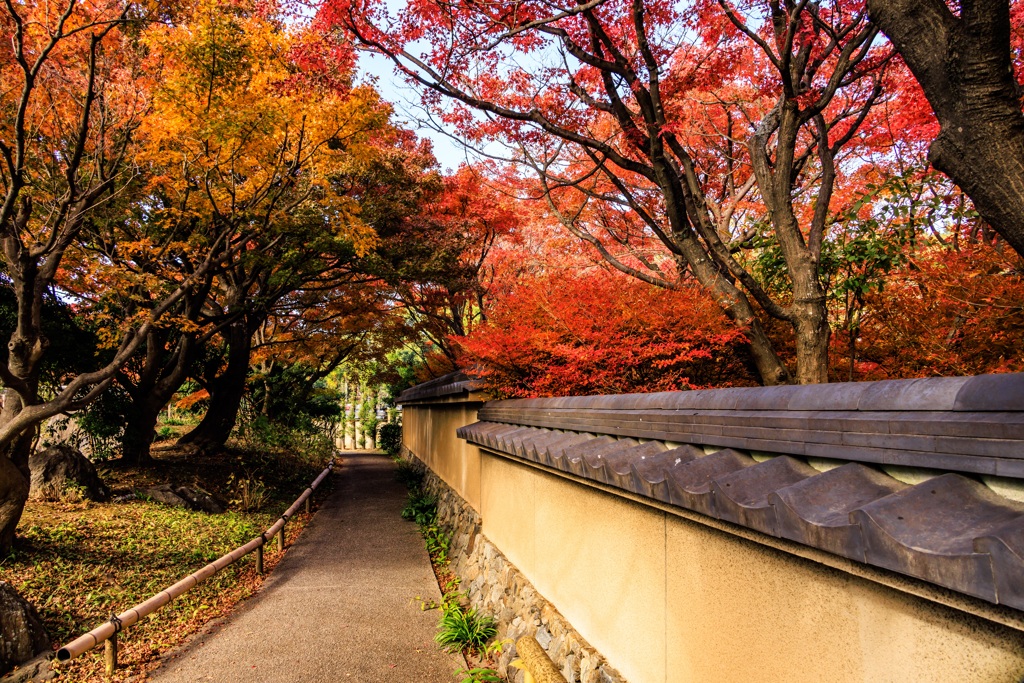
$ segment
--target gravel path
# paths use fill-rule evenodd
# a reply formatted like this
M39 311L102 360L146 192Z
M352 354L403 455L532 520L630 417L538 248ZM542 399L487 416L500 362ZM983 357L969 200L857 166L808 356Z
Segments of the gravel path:
M441 652L433 641L439 612L422 610L416 598L439 601L440 595L422 540L413 524L399 518L407 493L393 478L394 465L388 457L367 453L344 454L344 466L334 474L334 489L256 596L243 603L227 620L192 640L149 676L155 683L191 683L196 681L290 683L449 683L456 680L454 672L466 665L461 658Z

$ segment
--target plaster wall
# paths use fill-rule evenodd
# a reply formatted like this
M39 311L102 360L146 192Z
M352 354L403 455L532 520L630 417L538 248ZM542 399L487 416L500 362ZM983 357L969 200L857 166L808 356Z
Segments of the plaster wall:
M722 682L749 681L857 683L900 681L1017 683L1024 675L1024 633L996 623L668 512L463 443L454 430L475 420L477 405L446 404L405 408L406 445L480 514L483 533L598 652L631 683Z
M478 511L480 498L480 451L478 447L468 443L456 436L456 429L477 421L477 412L483 401L450 400L434 402L428 405L408 404L403 406L403 443L440 477L449 486Z

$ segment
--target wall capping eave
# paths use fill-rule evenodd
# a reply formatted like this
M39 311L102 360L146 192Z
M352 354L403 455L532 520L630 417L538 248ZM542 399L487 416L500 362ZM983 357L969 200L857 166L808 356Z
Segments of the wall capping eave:
M1024 612L1002 605L996 604L925 581L882 568L857 562L810 546L766 534L756 530L639 495L632 492L478 444L474 444L483 452L605 493L755 543L903 593L1024 633ZM421 463L422 458L410 451Z

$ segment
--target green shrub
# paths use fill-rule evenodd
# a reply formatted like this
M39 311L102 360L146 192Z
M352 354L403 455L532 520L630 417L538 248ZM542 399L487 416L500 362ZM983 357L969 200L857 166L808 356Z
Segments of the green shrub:
M322 466L333 455L334 449L330 435L322 431L300 429L272 421L261 415L252 416L243 412L240 421L236 428L237 437L241 446L248 450L290 454L301 460Z
M400 452L402 444L402 425L395 423L385 423L380 428L380 436L379 445L381 449L391 456L395 456Z
M395 475L397 481L405 486L411 491L421 488L424 478L424 472L410 461L402 460L398 460Z
M450 535L446 533L435 523L422 526L421 531L424 537L427 551L434 562L439 565L444 565L450 560L448 555L451 539Z
M451 653L462 652L467 650L478 651L485 649L487 642L497 634L496 621L491 617L481 614L475 609L464 610L456 600L452 599L445 602L442 606L442 615L438 626L439 630L434 640L446 651Z
M414 490L410 492L408 503L400 514L405 520L413 521L420 526L423 527L433 524L436 519L436 498L420 490Z
M237 505L243 512L257 512L270 500L270 491L263 481L255 478L247 472L245 477L237 477L233 474L229 477L228 484L234 497L228 502L233 505Z

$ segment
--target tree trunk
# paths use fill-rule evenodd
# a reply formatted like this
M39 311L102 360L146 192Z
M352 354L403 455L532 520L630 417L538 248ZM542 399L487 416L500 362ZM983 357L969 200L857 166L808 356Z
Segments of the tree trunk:
M702 252L693 238L681 242L686 265L691 269L698 282L704 286L728 317L742 329L747 339L754 364L762 383L767 386L789 384L792 380L789 370L776 353L773 343L767 335L750 301L744 292L723 276L719 270ZM682 222L682 218L677 218L677 222Z
M236 422L242 399L244 394L251 352L252 336L246 323L242 320L231 325L227 333L228 351L228 364L224 372L210 383L209 407L201 422L193 429L178 440L176 444L191 446L200 452L209 452L222 447L227 441Z
M166 401L160 397L150 394L138 402L134 402L129 412L122 440L122 461L126 464L137 466L144 466L153 463L150 451L155 438L155 428Z
M29 493L29 479L20 470L10 458L0 456L0 557L6 557L12 550L15 531L23 512Z
M980 216L1019 253L1024 255L1024 124L1011 54L1010 2L994 0L961 3L960 17L953 14L944 0L868 0L869 18L885 33L918 80L942 127L929 150L929 162L950 177L972 200Z
M796 311L796 320L793 325L795 336L797 371L796 380L798 384L819 384L828 382L828 351L831 331L823 305L817 306L811 305L804 311Z
M365 402L374 412L373 418L371 422L375 422L376 395L374 390L369 388ZM376 435L375 430L366 430L366 448L371 450L376 448Z
M4 453L0 453L0 557L6 557L12 549L16 529L28 498L30 486L30 475L28 463L36 430L28 430L20 435ZM0 418L5 422L11 419L20 412L22 405L21 399L15 391L8 389L3 391L3 409Z
M155 428L163 408L167 405L170 418L170 401L184 382L200 348L199 342L193 337L184 333L180 334L172 352L167 351L171 335L167 330L158 330L147 336L147 346L142 369L138 374L138 380L133 384L129 378L123 374L117 378L128 393L131 400L122 441L122 459L125 463L137 466L150 464L152 460L150 452L155 436Z
M792 282L794 301L790 307L791 323L794 332L797 372L795 381L799 384L816 384L828 382L828 354L831 331L826 303L826 292L819 278L818 263L801 242L787 246L781 237L785 230L779 229L780 242L792 252L786 259ZM798 235L799 231L794 217L789 235ZM789 220L793 213L786 208L779 222Z
M353 404L353 419L355 448L358 450L364 448L364 430L362 420L362 408L363 396L362 387L360 384L356 389Z

